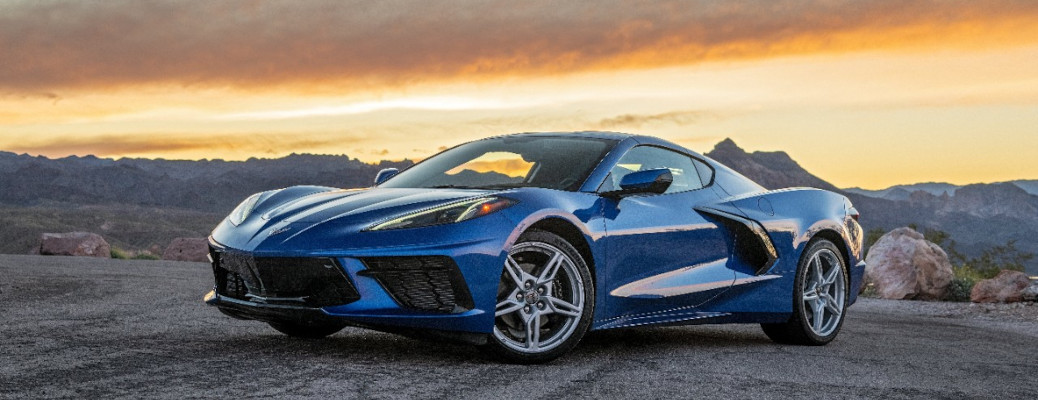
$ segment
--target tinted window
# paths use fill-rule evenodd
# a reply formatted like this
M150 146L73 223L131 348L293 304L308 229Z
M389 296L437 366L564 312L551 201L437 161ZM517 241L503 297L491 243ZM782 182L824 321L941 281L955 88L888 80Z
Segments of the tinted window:
M638 146L630 150L623 156L612 170L600 190L604 192L619 189L622 178L629 173L643 170L667 168L671 171L674 180L665 193L673 193L699 189L704 186L693 159L686 155L662 148L650 146ZM703 164L702 168L708 168Z
M712 184L714 171L709 165L704 162L697 159L693 158L693 162L696 168L699 175L701 182L705 186Z
M402 188L420 188L451 187L495 189L517 187L537 187L572 191L578 189L593 169L617 141L582 137L528 136L518 135L493 138L467 143L440 153L402 172L383 183L379 187Z

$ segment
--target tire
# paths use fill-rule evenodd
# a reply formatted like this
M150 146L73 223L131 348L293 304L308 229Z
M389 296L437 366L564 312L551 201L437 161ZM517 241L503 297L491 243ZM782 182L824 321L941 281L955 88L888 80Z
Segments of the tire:
M832 341L837 335L842 327L849 297L848 269L839 249L830 240L816 239L809 243L799 262L793 292L793 314L786 323L760 324L767 337L778 343L802 345L824 345Z
M286 335L293 337L311 339L320 339L338 332L343 329L347 325L333 324L315 324L311 325L286 322L269 322L268 324L276 330Z
M526 364L543 363L557 358L573 349L588 330L593 316L595 291L588 266L575 248L559 236L545 231L531 230L521 235L507 256L500 280L496 303L494 332L489 335L488 343L481 347L492 356L507 362Z

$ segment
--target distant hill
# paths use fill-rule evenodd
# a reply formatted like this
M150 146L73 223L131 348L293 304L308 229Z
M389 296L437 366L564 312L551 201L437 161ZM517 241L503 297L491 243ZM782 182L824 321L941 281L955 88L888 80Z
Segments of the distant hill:
M1016 240L1017 249L1038 254L1038 208L1038 196L1021 188L1038 181L1018 181L1010 183L980 184L961 186L938 183L930 183L892 187L879 193L857 189L841 190L802 168L784 152L746 152L729 139L725 139L706 155L729 166L769 189L797 186L815 187L840 192L848 196L861 214L861 222L864 228L889 230L914 223L921 229L938 229L949 233L960 251L974 257L988 247L1005 244L1009 240ZM1038 259L1034 259L1027 267L1030 274L1038 274Z
M918 191L923 191L934 195L939 196L946 192L950 195L954 195L956 190L962 187L961 185L956 185L948 183L929 182L923 183L896 185L885 189L875 190L870 190L858 188L853 188L843 189L848 192L859 194L871 197L882 198L893 200L907 200L909 195L913 192ZM1010 183L1033 195L1038 195L1038 180L1017 180L1003 183Z
M1010 182L1023 189L1029 193L1034 195L1038 195L1038 180L1019 180Z
M245 197L255 192L294 185L307 184L340 187L362 187L371 185L374 176L380 168L409 166L411 161L368 164L345 156L294 154L278 159L251 159L244 161L205 160L199 161L174 161L158 159L101 159L93 156L52 159L0 152L0 204L22 206L41 206L53 204L98 205L127 205L172 208L212 212L228 212Z
M157 159L104 159L91 156L54 159L0 152L0 253L26 253L41 233L79 230L100 233L114 245L123 249L161 251L175 236L205 236L239 202L252 193L295 185L308 184L347 188L370 186L377 171L388 166L402 168L412 165L411 161L370 164L344 156L297 154L277 159L177 161Z
M0 152L0 253L26 253L42 232L91 231L102 235L118 248L159 252L176 236L204 236L241 200L255 192L301 184L322 185L345 188L370 186L377 171L386 167L407 167L411 161L370 164L344 156L297 154L277 159L179 161L139 159L105 159L89 156L54 159ZM862 213L861 222L866 229L891 229L910 224L949 232L960 250L975 256L985 248L1015 239L1019 249L1038 254L1038 204L1038 197L1034 194L1038 181L958 186L938 183L907 185L886 189L884 194L852 189L842 190L806 170L784 152L746 152L727 138L706 154L740 172L768 188L807 186L837 191L847 195ZM1028 271L1038 275L1038 260L1033 260Z
M835 191L840 191L835 186L809 173L784 152L755 152L751 154L738 147L732 139L725 139L717 144L712 151L706 153L706 155L732 168L767 188L772 189L799 186L812 187Z
M877 190L870 190L858 188L853 188L843 189L847 192L871 197L882 198L892 200L907 200L911 193L917 191L922 191L939 196L945 193L953 195L960 186L947 183L931 182L921 183L905 185L896 185L885 189Z

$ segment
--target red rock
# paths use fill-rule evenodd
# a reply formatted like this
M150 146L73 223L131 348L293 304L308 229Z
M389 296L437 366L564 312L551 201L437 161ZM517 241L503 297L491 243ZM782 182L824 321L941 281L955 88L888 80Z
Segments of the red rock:
M38 250L39 254L44 255L85 256L107 258L111 258L111 247L101 236L93 233L85 232L71 232L67 233L45 233L41 235L40 245Z
M205 238L185 238L175 238L165 250L162 255L163 260L201 262L208 261L207 255L208 253L208 240Z
M924 239L923 235L907 227L896 229L882 236L869 250L866 259L865 284L872 284L878 296L887 299L941 300L944 296L954 276L950 261L945 251L935 244Z
M1025 292L1029 287L1031 283L1027 275L1023 272L1008 270L1002 270L997 276L991 279L986 279L976 283L971 292L971 301L981 303L1007 303L1018 302L1024 300Z

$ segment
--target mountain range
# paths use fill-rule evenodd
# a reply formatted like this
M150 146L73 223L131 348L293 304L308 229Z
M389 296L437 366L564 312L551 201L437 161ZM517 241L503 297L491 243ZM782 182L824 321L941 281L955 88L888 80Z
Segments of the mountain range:
M236 204L253 192L301 184L320 185L349 188L370 186L377 171L387 167L404 168L412 161L368 163L343 155L296 154L276 159L178 161L158 159L108 159L89 156L54 159L0 151L0 253L27 253L42 232L87 231L99 233L120 249L158 253L176 236L205 236ZM1014 239L1019 250L1038 254L1038 192L1038 180L961 186L938 183L901 185L878 191L838 188L803 168L785 152L746 152L728 138L706 154L770 189L800 186L816 187L846 194L861 213L861 222L865 229L889 230L914 223L920 230L937 229L948 232L960 252L975 256L985 249ZM1032 259L1027 271L1038 275L1038 260Z
M888 188L877 190L871 190L859 188L858 187L843 189L848 192L867 196L892 200L907 200L913 191L923 191L940 197L944 193L951 195L964 186L940 182L928 182L926 183L921 183L892 186ZM1016 180L1006 182L1014 185L1033 195L1038 195L1038 180Z
M54 159L0 151L0 253L25 253L35 246L42 232L88 231L101 234L114 246L124 250L147 251L157 255L175 237L203 237L244 198L255 192L295 185L320 185L336 187L370 187L378 170L389 167L403 168L412 165L412 161L367 163L346 156L294 154L278 159L176 161L159 159L107 159L91 156Z

